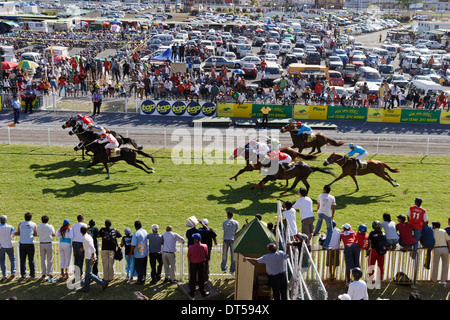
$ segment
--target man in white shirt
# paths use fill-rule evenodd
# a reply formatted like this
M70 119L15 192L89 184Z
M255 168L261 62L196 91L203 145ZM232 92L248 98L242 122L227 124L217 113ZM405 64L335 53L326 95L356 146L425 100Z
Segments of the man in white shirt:
M336 228L336 223L333 219L332 225L333 227L332 234L329 246L330 250L327 250L327 257L326 264L329 268L329 273L330 275L329 280L332 284L335 280L335 275L336 269L340 264L340 238L341 232L339 228Z
M53 250L52 241L55 236L55 230L53 226L48 224L49 218L47 215L41 217L42 224L38 225L36 229L37 229L37 235L39 239L39 246L41 263L42 275L42 279L46 279L44 278L49 275L49 279L53 277Z
M335 201L335 197L329 194L332 188L328 185L325 185L323 189L323 194L319 195L317 202L318 202L318 206L317 210L318 214L318 221L313 235L316 236L319 234L322 225L322 221L325 220L327 228L326 237L323 248L328 248L331 239L332 231L332 222L334 218L335 208L336 203Z
M349 285L349 286L347 294L350 296L351 300L369 300L368 298L368 294L367 285L365 281L361 279L362 275L362 272L360 268L357 267L352 269L352 273L354 280Z
M176 233L172 232L172 228L170 225L166 227L166 232L162 234L163 240L163 246L161 251L162 253L162 258L164 269L165 276L164 283L168 282L172 283L176 283L175 277L176 265L175 257L176 249L176 243L179 242L184 244L185 242L183 237Z
M86 268L86 272L84 282L84 287L79 291L86 293L90 291L90 284L91 280L93 280L102 286L102 292L105 291L109 283L101 279L96 275L92 273L92 267L95 263L97 259L96 253L92 236L87 233L87 227L83 226L79 229L82 236L82 246Z
M72 226L73 232L72 246L73 250L75 270L76 274L79 270L80 279L83 273L83 263L84 259L83 257L84 255L81 249L83 248L83 235L82 235L80 230L83 226L87 228L87 226L84 222L84 216L82 215L78 215L77 218L78 223L76 223ZM77 269L78 266L78 271Z
M15 259L14 250L12 242L12 237L15 233L15 229L10 225L6 224L7 220L7 216L3 214L0 218L0 266L3 277L6 277L6 266L5 262L6 254L8 255L10 263L10 267L11 271L10 277L13 278L15 277L16 268L15 265Z
M315 218L313 210L313 203L312 199L307 196L307 190L304 188L300 188L298 194L299 198L293 206L294 209L298 209L300 214L301 222L302 226L301 233L308 235L308 240L307 244L309 244L310 240L312 237L314 230L314 222Z
M296 218L295 213L296 215L296 211L293 207L293 205L291 201L287 201L284 203L283 214L283 222L285 223L286 227L289 231L287 234L288 234L292 237L297 234L297 229Z

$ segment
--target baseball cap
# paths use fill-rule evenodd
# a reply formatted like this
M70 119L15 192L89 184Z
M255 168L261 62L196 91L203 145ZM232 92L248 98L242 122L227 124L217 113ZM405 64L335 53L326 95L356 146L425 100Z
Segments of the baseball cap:
M204 225L208 225L209 221L205 218L206 219L202 219L202 221Z
M349 294L342 294L338 296L339 300L351 300L351 298Z
M70 221L67 219L66 218L63 222L63 226L66 226L70 224Z
M345 224L341 227L344 229L350 230L351 229L351 225L348 223Z

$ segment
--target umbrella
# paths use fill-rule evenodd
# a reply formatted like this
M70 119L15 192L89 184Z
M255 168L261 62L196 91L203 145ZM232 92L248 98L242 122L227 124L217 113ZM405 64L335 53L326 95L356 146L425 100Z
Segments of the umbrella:
M232 71L232 73L243 74L245 74L245 72L241 69L236 69Z
M264 30L260 28L255 30L257 32L262 32Z
M54 61L57 62L61 60L63 60L69 58L69 57L62 55L58 55L54 57Z
M290 33L294 31L293 30L292 28L288 28L287 31L288 32Z
M102 25L110 25L110 23L105 21L100 24Z
M122 25L122 21L121 23L120 21L116 19L110 22L112 24L117 24Z
M1 69L4 70L12 69L17 67L19 63L8 61L5 61L1 62Z
M34 69L38 67L38 66L39 65L34 62L26 60L22 60L18 65L17 67L21 69Z

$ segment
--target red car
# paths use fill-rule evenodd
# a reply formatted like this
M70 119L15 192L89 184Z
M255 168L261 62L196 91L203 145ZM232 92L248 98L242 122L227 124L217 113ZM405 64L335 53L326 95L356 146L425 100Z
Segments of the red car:
M351 63L357 67L357 68L360 67L364 66L364 58L360 56L356 56L355 58L354 56Z
M330 86L344 86L344 79L342 75L339 71L331 70L329 72L329 82Z
M251 63L245 63L242 68L245 74L244 75L245 77L249 77L256 78L257 76L257 69L255 64Z

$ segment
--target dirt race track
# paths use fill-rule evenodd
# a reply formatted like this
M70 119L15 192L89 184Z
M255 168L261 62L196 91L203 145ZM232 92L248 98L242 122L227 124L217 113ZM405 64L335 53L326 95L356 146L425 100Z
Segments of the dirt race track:
M229 151L243 141L233 137L235 143L230 145L226 142L231 133L239 137L250 136L263 137L267 134L280 140L282 146L291 146L291 139L288 133L283 134L277 129L267 130L236 126L224 127L204 127L198 130L191 125L191 119L187 117L176 117L146 116L128 113L105 113L94 118L95 122L121 134L133 138L140 145L150 148L171 148L175 146L180 146L182 141L193 148L206 147L216 140L218 136L222 138L220 145L225 150ZM341 153L348 152L348 143L355 143L366 148L370 155L379 154L439 155L450 156L450 126L426 124L393 124L385 123L381 124L364 122L348 121L334 121L325 123L337 125L337 129L318 130L333 139L346 142L340 147L326 146L321 152L334 152ZM68 112L58 112L42 111L22 116L21 123L15 127L8 127L13 115L3 110L0 114L0 143L51 145L75 145L79 142L76 136L71 136L61 127L64 121L75 114ZM202 138L194 143L196 137ZM314 120L308 123L315 124ZM303 151L309 152L310 148Z

